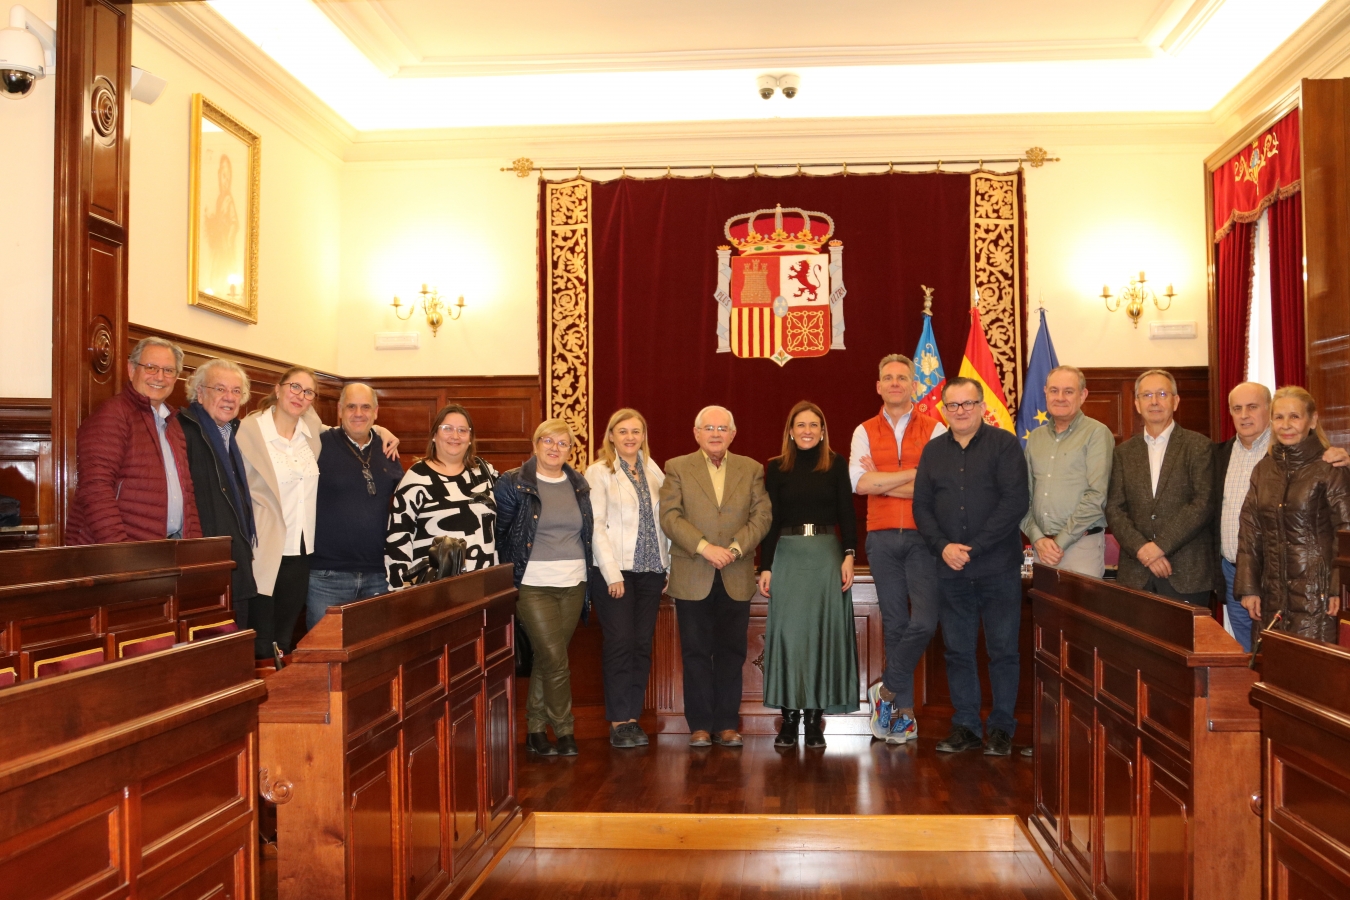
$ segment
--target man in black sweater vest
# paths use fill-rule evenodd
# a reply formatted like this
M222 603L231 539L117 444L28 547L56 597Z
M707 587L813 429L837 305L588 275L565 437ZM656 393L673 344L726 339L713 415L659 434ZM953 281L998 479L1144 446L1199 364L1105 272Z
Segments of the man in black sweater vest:
M329 607L384 594L389 590L384 563L384 552L387 522L392 496L403 475L401 464L383 455L379 438L371 431L378 415L378 398L374 390L362 383L346 384L339 399L339 427L322 434L316 509L315 546L312 556L306 617L308 629L314 627Z

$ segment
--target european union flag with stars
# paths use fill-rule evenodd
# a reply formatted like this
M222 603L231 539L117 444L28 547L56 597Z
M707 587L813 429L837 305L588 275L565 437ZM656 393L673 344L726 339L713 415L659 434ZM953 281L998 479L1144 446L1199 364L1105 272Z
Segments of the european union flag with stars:
M1044 387L1049 374L1059 363L1048 329L1045 310L1042 306L1040 310L1040 323L1023 384L1023 392L1017 418L1017 433L1024 448L1031 431L1048 421L1047 407Z

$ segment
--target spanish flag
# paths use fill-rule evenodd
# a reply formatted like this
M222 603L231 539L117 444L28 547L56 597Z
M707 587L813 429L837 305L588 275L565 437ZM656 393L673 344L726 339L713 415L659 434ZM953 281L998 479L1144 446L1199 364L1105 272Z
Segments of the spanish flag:
M990 424L1016 434L991 351L982 327L978 306L971 306L971 327L958 376L969 378L980 382L983 388L986 408L984 418Z

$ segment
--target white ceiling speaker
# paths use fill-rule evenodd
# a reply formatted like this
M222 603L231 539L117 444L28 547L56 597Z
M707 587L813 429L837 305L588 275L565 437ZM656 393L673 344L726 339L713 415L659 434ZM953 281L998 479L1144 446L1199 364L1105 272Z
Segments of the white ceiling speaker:
M20 4L10 8L9 27L0 30L0 95L12 99L21 99L31 94L37 81L54 72L56 34L53 28Z
M161 95L167 85L167 80L140 68L133 66L131 70L131 96L133 100L137 100L152 105Z

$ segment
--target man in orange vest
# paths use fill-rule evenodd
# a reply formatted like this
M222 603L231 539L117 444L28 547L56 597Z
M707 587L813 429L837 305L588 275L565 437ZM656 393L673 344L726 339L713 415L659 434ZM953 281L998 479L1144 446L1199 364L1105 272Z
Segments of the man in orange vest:
M884 404L878 415L856 427L852 440L849 469L854 492L868 496L866 552L882 615L886 666L881 680L869 686L868 695L872 707L871 730L874 737L892 743L904 743L918 737L914 714L914 672L936 629L939 611L935 558L917 531L912 512L913 483L920 456L928 441L946 432L946 426L913 407L914 365L909 357L893 353L881 359L876 389Z

